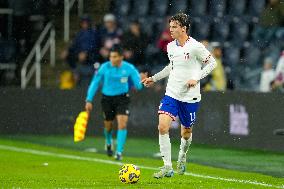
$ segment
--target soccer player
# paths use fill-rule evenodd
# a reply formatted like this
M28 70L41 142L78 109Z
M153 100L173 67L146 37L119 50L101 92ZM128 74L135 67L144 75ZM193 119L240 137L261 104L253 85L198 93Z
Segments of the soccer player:
M110 52L110 60L102 64L97 73L93 78L87 92L86 103L85 108L87 112L90 112L93 108L92 102L96 92L101 82L102 84L102 97L101 104L103 112L104 120L104 133L106 140L106 147L108 156L112 156L113 154L112 136L113 124L114 119L116 118L118 124L117 139L117 144L115 158L117 160L122 160L122 154L127 135L127 124L129 113L129 105L130 101L128 92L130 88L130 83L138 90L142 89L141 77L146 79L146 74L142 73L140 75L135 67L131 64L123 60L123 49L119 46L115 45Z
M178 155L177 172L182 175L185 171L186 157L187 152L192 140L192 127L196 119L197 112L201 98L200 89L200 80L208 75L216 66L216 62L207 49L201 44L187 34L190 26L188 16L182 13L176 15L171 17L169 21L170 25L170 31L171 35L174 40L167 45L167 52L170 63L164 69L153 76L143 79L142 83L147 87L151 85L155 82L169 76L165 95L161 101L158 112L159 116L159 123L158 127L159 133L159 140L160 150L164 164L160 171L153 175L155 178L172 177L174 173L171 160L171 145L169 135L169 131L171 123L178 116L181 123L181 139L180 150Z

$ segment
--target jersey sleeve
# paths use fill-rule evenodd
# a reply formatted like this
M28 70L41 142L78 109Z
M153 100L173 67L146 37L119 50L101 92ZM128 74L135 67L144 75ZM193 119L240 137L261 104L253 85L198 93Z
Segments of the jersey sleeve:
M99 69L97 73L97 74L94 75L92 79L90 86L89 84L86 100L88 102L92 102L95 95L100 84L103 79L104 74L105 70L105 65L102 65Z
M140 75L137 69L133 66L131 66L130 78L132 82L131 82L137 90L141 90L143 88L143 84L142 86Z
M171 67L169 63L168 65L164 67L164 69L157 73L153 76L152 77L153 81L156 82L164 78L169 76L171 69Z
M196 47L195 54L196 58L204 64L206 64L208 61L208 56L209 58L211 56L210 52L206 49L204 45L198 42Z
M200 74L199 77L200 78L195 78L196 80L200 80L204 78L210 73L211 73L213 69L217 66L217 64L215 60L208 50L205 47L205 46L200 43L198 43L196 50L196 56L199 61L204 65L205 65L202 69Z

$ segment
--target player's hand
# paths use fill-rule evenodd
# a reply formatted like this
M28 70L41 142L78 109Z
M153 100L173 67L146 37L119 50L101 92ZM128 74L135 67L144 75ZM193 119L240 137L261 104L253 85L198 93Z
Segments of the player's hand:
M192 80L192 79L188 81L187 84L188 88L193 88L197 85L198 81L194 80Z
M85 107L86 111L89 113L92 111L93 107L92 103L90 102L86 102Z
M140 75L141 81L148 77L148 72L140 72Z
M150 77L142 79L142 81L141 81L145 87L150 87L154 82L152 78L153 77Z

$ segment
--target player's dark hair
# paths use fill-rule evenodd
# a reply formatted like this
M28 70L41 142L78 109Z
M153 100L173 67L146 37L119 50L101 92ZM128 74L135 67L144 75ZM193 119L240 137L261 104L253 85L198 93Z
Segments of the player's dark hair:
M117 45L113 45L113 46L110 50L110 52L116 52L120 55L122 56L123 54L123 50L122 46L115 44Z
M189 16L187 14L181 13L179 13L173 16L169 19L169 23L173 21L177 21L181 27L186 27L186 32L188 32L190 25Z

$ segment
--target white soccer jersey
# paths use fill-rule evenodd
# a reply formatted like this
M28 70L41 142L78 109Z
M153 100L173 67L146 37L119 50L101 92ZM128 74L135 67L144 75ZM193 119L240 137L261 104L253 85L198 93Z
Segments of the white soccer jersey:
M170 61L169 65L164 68L163 70L156 74L152 77L155 82L165 77L169 76L165 94L179 101L192 103L201 101L200 86L200 82L193 88L189 88L186 83L191 79L198 81L203 78L207 76L216 66L216 62L204 45L194 39L191 36L186 42L184 46L180 46L177 40L170 42L167 46L168 57ZM202 70L202 64L205 64L205 66Z

